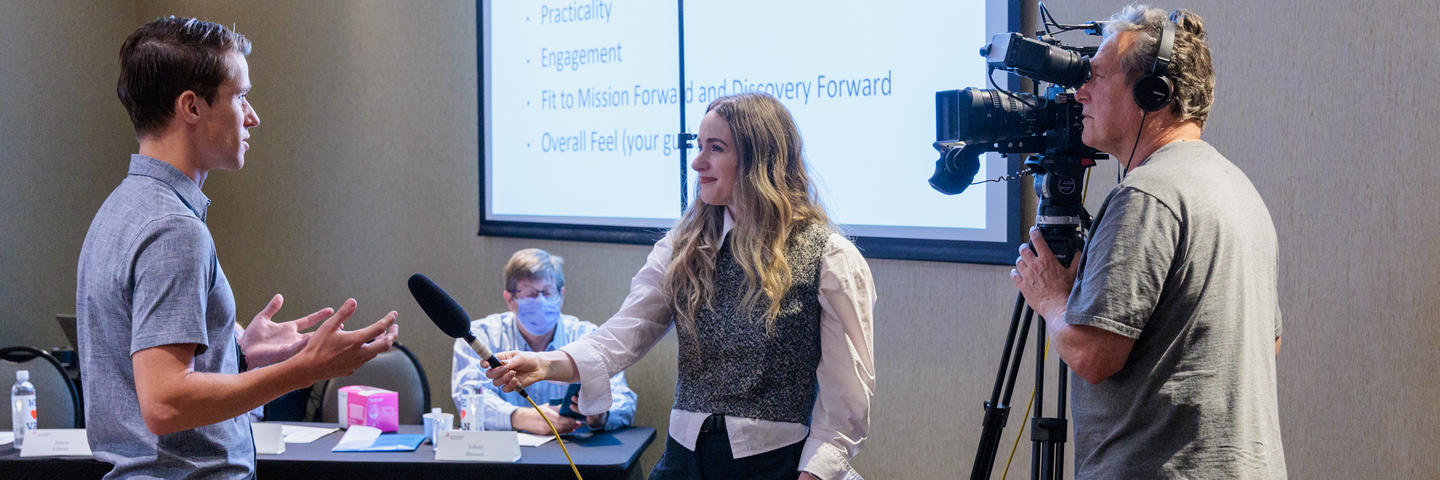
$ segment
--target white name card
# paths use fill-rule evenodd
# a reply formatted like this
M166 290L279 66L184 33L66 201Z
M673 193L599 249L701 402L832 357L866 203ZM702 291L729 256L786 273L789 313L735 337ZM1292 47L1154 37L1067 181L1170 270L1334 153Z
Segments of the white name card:
M92 456L85 429L40 429L28 433L24 438L20 456L25 457L60 456Z
M517 434L512 431L461 431L453 430L440 432L439 443L435 446L436 460L499 462L517 462L521 457Z

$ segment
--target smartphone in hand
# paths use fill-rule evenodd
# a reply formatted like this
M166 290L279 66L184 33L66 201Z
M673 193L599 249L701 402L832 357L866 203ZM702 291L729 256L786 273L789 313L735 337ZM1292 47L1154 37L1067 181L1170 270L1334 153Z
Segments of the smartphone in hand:
M577 396L580 390L581 384L577 383L573 383L569 385L565 394L561 399L551 401L552 406L558 404L560 407L559 413L563 416L582 421L586 421L586 416L571 408L571 398Z

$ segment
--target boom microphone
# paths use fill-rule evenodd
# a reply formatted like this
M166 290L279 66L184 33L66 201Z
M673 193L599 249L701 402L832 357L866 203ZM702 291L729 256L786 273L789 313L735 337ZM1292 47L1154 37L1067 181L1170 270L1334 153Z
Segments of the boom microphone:
M408 286L413 296L424 312L444 333L453 338L463 339L484 359L493 367L503 365L493 354L487 345L477 339L470 331L470 318L454 299L424 275L418 273L411 276L408 281ZM517 387L516 391L522 396L528 398L527 392L522 388Z

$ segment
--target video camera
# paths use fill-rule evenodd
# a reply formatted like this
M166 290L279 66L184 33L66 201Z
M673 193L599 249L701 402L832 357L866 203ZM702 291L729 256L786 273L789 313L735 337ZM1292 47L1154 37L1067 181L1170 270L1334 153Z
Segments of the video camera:
M1067 46L1048 36L1034 39L1012 32L994 35L991 42L980 50L991 70L1004 70L1050 85L1043 96L992 89L969 88L936 92L936 148L941 154L929 183L935 190L948 195L958 194L971 185L979 168L980 156L988 151L1006 154L1029 154L1023 171L999 179L1010 180L1025 174L1035 174L1035 191L1041 200L1036 219L1057 257L1067 266L1073 252L1083 248L1082 227L1088 227L1089 217L1082 204L1083 172L1107 155L1082 143L1082 105L1075 100L1075 91L1089 79L1089 58L1097 48ZM1085 30L1098 35L1101 26L1093 21Z

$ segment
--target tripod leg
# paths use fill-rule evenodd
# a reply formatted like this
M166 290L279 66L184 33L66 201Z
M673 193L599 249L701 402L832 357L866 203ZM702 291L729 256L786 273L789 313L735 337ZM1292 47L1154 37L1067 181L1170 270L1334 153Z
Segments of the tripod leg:
M1063 478L1063 445L1068 434L1065 414L1068 383L1067 368L1063 360L1058 361L1058 370L1057 407L1059 414L1055 417L1046 417L1043 413L1043 390L1044 374L1043 355L1039 355L1036 371L1036 396L1034 414L1032 418L1032 439L1034 443L1032 461L1032 478L1047 480ZM1037 332L1037 350L1044 352L1048 338L1045 329L1045 320L1041 318Z
M985 413L982 422L982 432L972 468L971 480L984 480L990 477L1003 428L1008 421L1009 405L1019 364L1024 351L1024 339L1028 334L1030 320L1023 296L1017 294L1015 306L991 397L985 404Z
M1032 479L1049 480L1049 469L1041 466L1048 466L1050 459L1048 447L1039 435L1042 433L1038 428L1043 417L1044 397L1044 372L1047 335L1045 323L1045 319L1040 317L1036 331L1036 349L1034 390L1034 404L1032 412Z
M1068 367L1062 359L1058 366L1058 409L1057 416L1063 429L1068 426L1067 413ZM1064 442L1067 435L1063 434L1057 439L1058 443L1055 448L1055 453L1056 461L1053 467L1057 479L1063 479L1064 465Z

